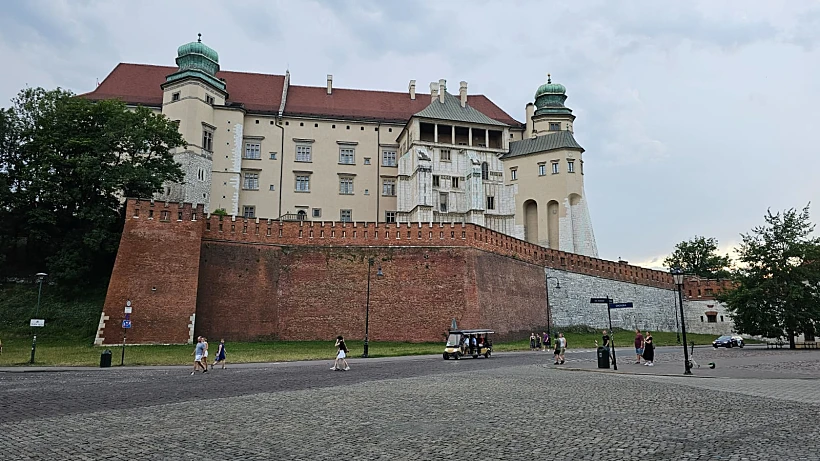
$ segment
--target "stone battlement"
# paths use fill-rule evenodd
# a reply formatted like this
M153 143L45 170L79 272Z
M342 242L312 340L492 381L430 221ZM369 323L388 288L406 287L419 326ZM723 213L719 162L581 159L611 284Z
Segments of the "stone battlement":
M290 221L232 216L204 215L202 205L181 204L137 199L129 199L127 205L128 220L154 220L160 224L172 225L184 221L201 221L203 240L222 241L241 243L286 246L350 247L471 247L554 269L660 288L670 289L675 288L670 274L627 264L550 249L509 236L475 224L455 223L392 223L316 221Z

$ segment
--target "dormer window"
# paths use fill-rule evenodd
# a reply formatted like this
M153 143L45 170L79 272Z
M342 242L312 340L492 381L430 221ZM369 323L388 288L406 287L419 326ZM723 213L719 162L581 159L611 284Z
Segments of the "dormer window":
M556 122L550 122L549 125L549 131L559 131L561 130L561 126L560 123Z

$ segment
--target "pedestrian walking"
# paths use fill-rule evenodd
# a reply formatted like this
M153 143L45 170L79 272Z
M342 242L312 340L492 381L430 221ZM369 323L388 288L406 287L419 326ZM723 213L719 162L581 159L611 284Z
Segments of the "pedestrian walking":
M529 339L530 341L530 347L531 351L535 350L536 344L536 336L533 331L532 331Z
M642 356L644 352L644 337L641 333L639 329L636 329L635 332L636 334L634 342L635 349L636 355L636 364L640 364Z
M551 347L551 340L550 336L548 332L543 332L543 338L542 342L544 351L545 351Z
M216 354L215 359L211 366L211 369L218 364L221 364L221 368L224 369L225 367L226 358L225 343L224 339L221 339Z
M650 366L654 366L654 346L653 339L650 332L648 330L644 337L644 344L643 357L645 361L644 365Z
M208 358L208 345L207 338L203 337L202 337L202 341L204 345L204 352L202 358L202 365L205 371L209 370L208 369L207 356Z
M555 342L554 357L556 365L563 364L565 363L564 355L566 350L567 342L566 338L563 335L563 333L558 333L558 337Z
M536 351L540 351L542 347L541 338L541 336L540 335L536 335L536 345L535 349Z
M339 335L336 340L335 346L337 349L337 353L335 361L333 366L330 370L339 371L343 370L348 371L351 369L346 361L346 356L349 351L346 346L343 336ZM344 364L344 368L339 367L342 364Z
M195 374L198 368L202 368L202 357L203 359L205 345L201 336L197 338L197 343L194 350L191 354L195 357L193 371L191 372L191 376ZM207 372L207 368L203 368L203 373Z

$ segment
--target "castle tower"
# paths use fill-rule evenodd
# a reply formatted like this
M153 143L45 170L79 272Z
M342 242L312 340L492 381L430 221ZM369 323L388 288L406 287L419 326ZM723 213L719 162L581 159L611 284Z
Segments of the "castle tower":
M179 149L175 154L175 160L181 164L185 177L182 183L167 183L162 193L158 194L157 199L177 202L200 203L205 204L205 211L209 210L212 171L216 126L214 119L214 106L223 106L228 95L225 83L217 77L219 66L217 52L202 43L200 38L196 41L179 46L176 61L179 70L167 76L163 86L163 102L162 113L172 120L178 121L180 131L187 143L187 148Z
M520 141L510 142L509 152L502 157L506 175L506 183L515 188L515 233L523 236L527 241L554 249L588 256L597 257L597 249L584 191L584 165L582 155L584 150L574 138L572 128L575 117L564 104L566 100L566 87L553 82L548 74L548 81L539 87L535 95L535 105L527 104L527 137Z

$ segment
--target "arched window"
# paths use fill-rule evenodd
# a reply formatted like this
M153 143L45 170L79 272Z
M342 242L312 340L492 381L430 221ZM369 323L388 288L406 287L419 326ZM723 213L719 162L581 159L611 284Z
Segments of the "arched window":
M489 167L487 162L483 162L481 165L481 170L482 180L488 180L489 178Z
M306 218L306 212L303 210L299 210L297 213L297 219L300 221L304 221Z

